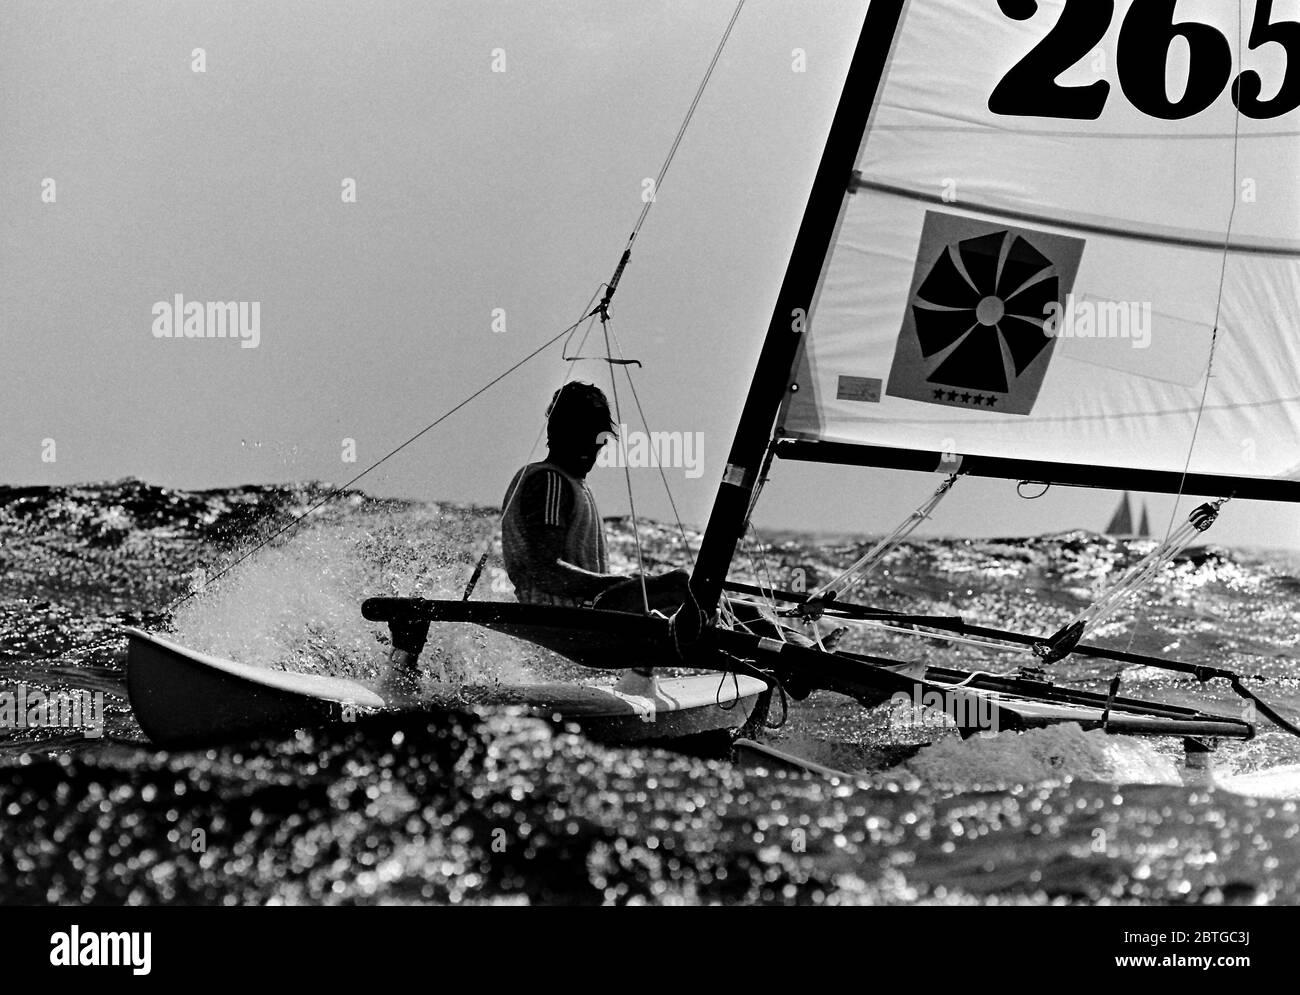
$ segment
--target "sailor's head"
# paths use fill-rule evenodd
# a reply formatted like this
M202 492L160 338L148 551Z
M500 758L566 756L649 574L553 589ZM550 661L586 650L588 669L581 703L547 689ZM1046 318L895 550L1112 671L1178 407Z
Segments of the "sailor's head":
M584 475L594 466L601 449L611 434L617 433L606 397L599 387L589 383L574 381L565 384L555 392L547 409L547 439L552 455L565 459Z

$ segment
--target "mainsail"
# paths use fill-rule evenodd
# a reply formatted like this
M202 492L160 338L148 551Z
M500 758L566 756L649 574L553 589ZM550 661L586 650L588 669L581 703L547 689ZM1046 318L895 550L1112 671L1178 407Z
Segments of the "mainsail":
M1300 501L1300 26L1296 10L1265 0L871 0L691 580L698 607L710 611L772 456L1160 492Z
M910 0L902 17L857 158L777 426L778 456L970 472L1081 484L1129 484L1145 490L1300 500L1300 27L1296 5L1214 0Z

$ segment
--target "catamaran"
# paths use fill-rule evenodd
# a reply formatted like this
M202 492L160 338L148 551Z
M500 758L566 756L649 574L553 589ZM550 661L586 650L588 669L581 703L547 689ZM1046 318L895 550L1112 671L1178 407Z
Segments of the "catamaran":
M674 708L627 700L602 714L620 733L658 731L732 730L761 719L774 699L829 690L873 708L896 696L953 703L961 733L1022 731L1066 722L1127 735L1181 737L1192 755L1255 734L1258 715L1300 733L1233 670L1106 648L1087 635L1211 525L1231 498L1300 501L1300 26L1267 1L1176 5L1174 0L871 0L690 577L690 600L671 615L473 600L473 579L461 600L370 598L360 609L373 622L480 626L540 645L594 670L681 668L706 672ZM850 599L872 567L971 475L1027 484L1136 490L1206 499L1093 604L1049 633L1021 633L951 617L878 609ZM728 573L776 461L892 468L939 476L934 493L903 523L832 580L809 592L732 581ZM132 702L143 728L161 742L201 739L224 729L328 719L342 705L383 707L384 698L365 689L215 660L135 630L128 663ZM837 649L827 626L864 626L942 644L970 643L1008 660L1003 672L973 671ZM1155 667L1226 684L1245 701L1241 709L1146 700L1123 694L1124 672ZM1053 667L1072 654L1114 667L1108 692L1058 684ZM1105 325L1135 301L1150 324L1139 341ZM588 320L604 323L633 239ZM1083 307L1093 318L1058 336L1055 318ZM609 349L610 378L632 374L628 361Z

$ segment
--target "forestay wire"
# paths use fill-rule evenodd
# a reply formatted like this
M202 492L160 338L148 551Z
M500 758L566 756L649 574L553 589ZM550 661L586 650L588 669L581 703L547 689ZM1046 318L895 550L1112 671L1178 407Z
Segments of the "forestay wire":
M739 0L695 94L667 155L656 177L653 191L657 193L671 165L695 112L746 1ZM641 229L654 202L653 195L645 203L628 241L628 248Z
M591 313L608 316L608 308L630 258L633 243L645 222L702 97L746 0L739 0L679 128L671 146L653 182L649 197L645 199L641 210L601 302Z

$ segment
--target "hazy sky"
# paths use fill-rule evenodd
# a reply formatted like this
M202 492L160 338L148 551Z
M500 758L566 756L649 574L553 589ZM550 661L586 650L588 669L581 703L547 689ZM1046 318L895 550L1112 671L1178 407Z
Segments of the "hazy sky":
M73 4L5 0L0 11L0 328L5 348L0 395L0 483L67 483L129 476L188 488L308 479L343 482L570 323L613 269L642 204L643 181L656 173L734 6L732 0L372 2L132 2ZM749 0L640 237L613 308L615 329L628 355L643 362L636 385L653 429L702 434L702 472L668 471L685 520L705 521L866 5L864 0ZM539 433L545 401L567 373L557 346L383 466L361 485L373 493L494 503ZM864 532L887 530L928 495L938 477L780 463L756 521L761 525ZM1103 527L1117 503L1114 492L1058 489L1036 502L1018 500L1013 482L964 481L927 531L983 535ZM181 294L185 300L259 302L259 346L243 349L238 340L155 338L154 307ZM1211 535L1224 543L1300 546L1300 525L1292 508L1236 502ZM633 472L639 512L669 518L657 471ZM623 473L604 468L592 480L606 515L627 510ZM577 375L608 385L605 364L587 362ZM1171 500L1153 498L1153 523L1163 529ZM806 50L806 72L792 71L794 48ZM342 199L346 179L356 181L356 203ZM356 463L345 462L345 439L356 440ZM192 69L201 48L206 72Z

